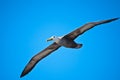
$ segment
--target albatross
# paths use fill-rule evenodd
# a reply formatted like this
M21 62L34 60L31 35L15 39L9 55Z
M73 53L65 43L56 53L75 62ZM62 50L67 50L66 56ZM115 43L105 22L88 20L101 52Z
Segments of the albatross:
M60 37L54 36L50 37L52 38L47 39L47 41L53 41L51 40L55 41L49 46L45 49L40 52L31 58L31 59L25 67L20 77L22 77L29 73L35 66L38 62L47 56L51 53L56 50L62 46L66 47L67 48L73 48L77 49L81 48L83 44L79 43L81 44L79 44L74 41L77 37L85 32L90 29L98 25L111 22L116 20L120 18L111 18L113 19L104 20L95 22L91 22L84 25L66 35Z

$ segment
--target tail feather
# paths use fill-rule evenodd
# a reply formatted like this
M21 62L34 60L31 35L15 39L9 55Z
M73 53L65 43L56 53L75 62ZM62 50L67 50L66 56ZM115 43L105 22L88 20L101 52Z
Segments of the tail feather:
M77 49L82 47L84 45L82 44L78 44L77 47L74 48L78 48Z

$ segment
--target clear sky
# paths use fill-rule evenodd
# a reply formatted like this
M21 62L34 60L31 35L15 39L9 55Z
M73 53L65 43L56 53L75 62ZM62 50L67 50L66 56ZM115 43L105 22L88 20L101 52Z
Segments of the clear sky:
M53 42L46 42L46 39L53 35L60 36L64 35L88 22L97 21L116 17L120 17L120 0L1 0L0 3L0 30L0 52L1 50L0 57L0 79L3 80L120 80L120 20L98 26L88 31L84 34L78 37L76 41L83 44L83 47L80 49L70 49L62 47L48 56L38 63L35 67L29 74L22 78L20 78L20 75L25 66L31 58L31 57L51 44Z

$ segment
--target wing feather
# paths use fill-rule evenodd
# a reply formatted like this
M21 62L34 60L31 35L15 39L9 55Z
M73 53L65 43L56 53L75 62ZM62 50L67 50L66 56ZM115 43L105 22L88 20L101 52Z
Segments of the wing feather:
M32 58L26 66L23 71L20 77L22 77L29 73L40 60L47 56L51 53L59 48L60 46L54 42L54 43L49 46L45 49L34 56Z
M82 34L86 31L94 27L94 26L102 24L111 22L120 18L114 18L112 19L104 20L96 22L91 22L86 24L79 28L68 34L63 37L65 37L73 40L78 37L78 36Z

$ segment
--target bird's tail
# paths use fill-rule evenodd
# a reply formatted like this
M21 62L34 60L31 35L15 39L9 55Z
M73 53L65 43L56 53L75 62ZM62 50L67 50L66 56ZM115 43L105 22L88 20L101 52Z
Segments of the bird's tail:
M84 44L77 44L77 47L74 48L78 49L81 48L83 45Z

